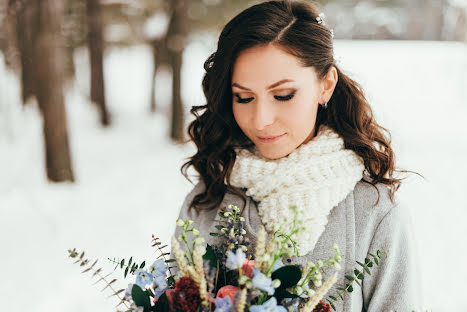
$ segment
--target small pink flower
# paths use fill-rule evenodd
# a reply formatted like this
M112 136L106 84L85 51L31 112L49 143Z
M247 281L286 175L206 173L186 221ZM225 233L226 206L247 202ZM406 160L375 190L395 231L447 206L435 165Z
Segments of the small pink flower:
M253 276L253 272L254 264L255 264L254 260L246 260L242 267L242 270L243 274L250 278L254 277Z
M224 286L219 289L216 297L220 298L224 298L228 296L229 296L232 302L236 301L235 300L235 294L241 290L237 287L230 285L226 285L228 286Z

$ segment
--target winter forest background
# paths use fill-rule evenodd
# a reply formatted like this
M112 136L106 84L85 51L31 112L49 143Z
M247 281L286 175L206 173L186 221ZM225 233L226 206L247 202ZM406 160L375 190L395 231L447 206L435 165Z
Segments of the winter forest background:
M196 150L191 143L184 143L186 125L191 121L190 106L204 104L201 82L204 60L216 49L216 40L223 25L241 10L258 1L233 0L0 0L0 265L0 289L3 311L114 311L116 298L105 299L110 292L100 292L102 284L93 285L93 280L68 258L67 249L75 247L94 259L98 258L106 273L114 270L107 258L133 258L138 261L154 259L155 254L150 245L152 233L168 243L182 202L193 186L179 173L180 166ZM467 166L465 160L467 146L467 0L344 0L318 1L335 33L337 58L340 66L363 86L380 123L391 131L398 166L421 173L426 180L411 174L398 193L412 219L418 246L426 307L433 311L466 311L467 250L465 240L467 236ZM118 288L125 288L129 282L118 269L112 276L118 279Z

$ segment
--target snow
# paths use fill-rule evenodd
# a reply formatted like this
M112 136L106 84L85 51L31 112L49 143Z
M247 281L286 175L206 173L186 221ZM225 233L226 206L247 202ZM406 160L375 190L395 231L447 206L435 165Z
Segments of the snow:
M97 112L87 99L88 68L86 50L81 50L75 55L77 78L75 85L66 92L67 115L74 172L77 180L75 184L49 184L45 177L41 121L35 102L24 109L19 102L20 94L17 77L6 69L0 59L0 237L2 272L0 286L5 311L23 311L27 303L29 311L115 311L116 298L106 299L110 291L99 292L105 284L94 285L89 274L80 274L81 269L67 257L67 249L75 247L86 252L90 259L99 259L105 273L113 271L106 258L133 258L138 262L154 259L156 254L150 246L152 233L168 243L180 207L191 185L180 173L179 168L195 150L193 144L177 145L167 140L171 80L168 72L158 76L156 90L159 114L149 115L149 105L152 61L149 46L108 49L105 59L106 94L114 125L107 129L99 127ZM461 43L397 41L336 41L336 52L340 66L362 85L374 109L377 120L392 132L398 166L421 173L426 180L413 175L405 181L398 194L412 217L419 250L426 306L434 311L467 311L467 305L462 298L467 278L467 253L465 246L467 210L465 154L467 150L467 46ZM182 93L187 112L191 105L205 104L201 87L204 61L215 47L215 41L194 37L185 52ZM112 276L118 279L118 288L125 288L130 280L124 280L122 271L118 270Z

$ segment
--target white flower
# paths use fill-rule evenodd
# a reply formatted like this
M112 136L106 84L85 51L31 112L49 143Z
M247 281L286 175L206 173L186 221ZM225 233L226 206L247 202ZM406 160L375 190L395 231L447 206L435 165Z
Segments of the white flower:
M244 252L239 248L237 248L235 255L231 250L227 251L227 254L226 267L232 270L238 269L242 267L246 260L246 256Z

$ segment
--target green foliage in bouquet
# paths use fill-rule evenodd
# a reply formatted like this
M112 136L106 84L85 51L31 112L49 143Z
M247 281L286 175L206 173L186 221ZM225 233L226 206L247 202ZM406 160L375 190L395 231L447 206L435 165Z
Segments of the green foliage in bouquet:
M361 288L362 286L359 280L363 281L365 272L371 275L370 269L369 268L373 267L373 263L379 266L379 259L388 252L385 250L381 251L377 249L376 255L369 253L373 260L366 258L364 259L365 264L359 261L355 261L362 267L359 271L356 267L353 271L354 275L345 275L345 277L349 282L345 283L344 288L340 287L336 288L341 291L335 296L330 295L329 298L331 299L327 299L333 310L337 310L336 309L333 303L340 299L344 300L343 295L346 291L350 293L354 291L352 285L355 281Z
M91 261L85 257L85 253L83 250L80 254L74 247L73 249L68 249L69 257L76 259L75 264L79 263L80 267L86 267L81 273L92 272L92 277L96 276L100 278L93 284L96 284L102 281L106 286L100 291L103 291L108 288L114 293L108 297L115 296L120 299L120 303L116 307L123 303L128 309L129 307L124 301L120 294L126 290L122 289L117 290L112 286L118 279L113 279L109 281L108 278L112 273L112 272L104 276L102 271L102 267L96 268L96 265L98 261L97 259L90 265Z
M326 304L322 299L337 280L337 271L323 281L328 269L341 270L339 263L342 259L338 246L333 243L334 255L323 261L309 262L304 266L283 263L284 258L300 256L294 237L303 229L303 220L296 206L290 206L294 213L294 218L285 226L288 231L276 226L273 232L268 234L263 227L258 230L255 249L251 248L244 225L245 219L241 216L240 209L233 205L229 205L218 214L222 218L216 226L217 232L209 234L218 238L214 245L207 244L194 225L193 220L177 220L177 226L181 227L182 232L178 238L172 237L173 259L169 257L170 253L165 251L168 246L161 243L159 239L153 235L152 245L159 254L155 262L146 270L146 261L136 264L131 256L129 260L108 259L119 268L124 270L124 277L135 274L136 278L135 284L130 284L126 290L121 289L117 291L112 287L116 280L108 281L106 276L101 276L101 269L94 269L97 260L83 272L94 271L107 285L120 300L119 305L124 304L127 312L155 312L184 311L193 312L232 311L241 312L247 311L306 312L327 311L336 310L335 303L344 293L353 291L352 285L355 281L359 285L375 262L377 266L384 252L378 250L376 255L370 254L374 259L365 258L365 263L357 262L363 269L353 271L354 276L347 273L345 287L336 288L342 292L329 297ZM83 266L88 265L89 260L84 258L84 252L78 257L78 252L74 249L69 251L71 258L78 258L76 262ZM180 270L175 274L170 270L176 268ZM123 298L119 295L125 291Z
M108 259L110 263L116 264L114 271L119 267L122 269L125 267L124 272L124 278L126 278L128 273L134 275L136 270L141 269L143 269L145 265L145 261L144 261L139 264L134 263L133 261L133 257L129 257L131 258L128 260L124 260L126 259L119 260L115 258L110 259L109 257Z

